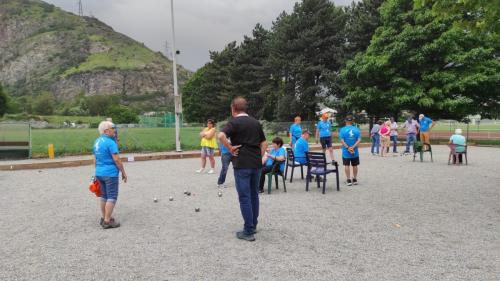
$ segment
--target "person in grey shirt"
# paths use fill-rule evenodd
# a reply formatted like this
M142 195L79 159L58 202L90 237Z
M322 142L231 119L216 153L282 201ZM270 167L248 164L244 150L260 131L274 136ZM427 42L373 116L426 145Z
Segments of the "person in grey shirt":
M370 132L370 136L372 141L371 151L372 155L378 155L379 153L380 141L380 137L379 133L382 123L380 120L374 124ZM376 154L375 152L376 150Z

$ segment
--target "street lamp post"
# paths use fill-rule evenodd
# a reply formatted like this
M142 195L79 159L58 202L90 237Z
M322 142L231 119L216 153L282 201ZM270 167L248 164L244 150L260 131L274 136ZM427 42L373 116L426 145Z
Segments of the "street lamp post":
M178 152L182 151L181 147L180 132L180 126L182 110L182 106L181 97L178 92L177 71L177 65L176 61L177 51L175 45L175 38L174 15L174 2L175 1L171 0L171 9L172 31L172 50L173 74L174 92L175 114L175 123L176 145L176 151Z

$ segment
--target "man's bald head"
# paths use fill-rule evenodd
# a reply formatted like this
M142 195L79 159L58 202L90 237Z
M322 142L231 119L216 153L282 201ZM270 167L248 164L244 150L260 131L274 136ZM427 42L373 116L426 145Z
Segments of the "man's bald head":
M247 107L247 102L245 98L241 97L238 97L234 98L231 104L231 106L234 112L238 114L241 113L246 113Z

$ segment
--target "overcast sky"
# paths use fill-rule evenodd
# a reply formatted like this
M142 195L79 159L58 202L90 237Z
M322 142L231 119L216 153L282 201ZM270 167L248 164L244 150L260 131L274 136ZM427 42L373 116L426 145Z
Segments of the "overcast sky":
M178 57L179 63L188 69L195 70L202 66L209 61L209 50L219 51L228 43L235 40L240 42L244 35L250 35L252 30L256 23L260 23L266 28L270 28L272 23L283 10L290 12L296 0L174 0L175 13L176 47L182 54ZM165 51L165 42L168 41L171 45L172 37L171 33L170 0L82 0L85 15L91 15L111 26L115 30L145 44L150 48L156 51ZM78 0L44 0L76 14L78 10ZM353 0L333 0L338 5L348 5Z

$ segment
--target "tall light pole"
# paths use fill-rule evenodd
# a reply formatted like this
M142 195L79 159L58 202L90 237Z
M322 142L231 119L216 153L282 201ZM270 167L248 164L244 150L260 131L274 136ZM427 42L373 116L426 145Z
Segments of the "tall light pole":
M181 97L178 92L177 71L177 66L176 61L177 51L175 46L175 42L174 9L174 2L175 1L171 0L171 9L172 31L172 48L173 56L172 54L173 70L174 96L175 110L175 122L176 144L176 151L178 152L182 151L181 147L180 132L180 124L181 120L182 108Z

